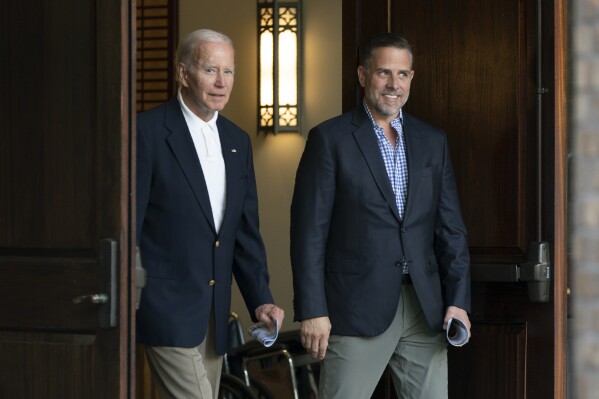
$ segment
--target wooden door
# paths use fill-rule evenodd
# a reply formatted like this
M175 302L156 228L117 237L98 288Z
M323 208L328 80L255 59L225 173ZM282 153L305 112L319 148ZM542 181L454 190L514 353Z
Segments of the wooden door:
M406 111L443 128L448 134L465 221L469 232L473 282L472 340L465 348L450 351L449 389L451 398L547 399L565 397L565 322L566 314L565 191L564 82L564 5L562 1L518 0L457 2L445 0L343 0L344 110L352 109L362 97L355 76L357 47L374 34L383 31L395 31L405 36L413 44L415 55L415 75ZM395 397L386 375L374 397Z
M0 77L2 90L0 108L0 298L0 397L25 399L54 398L66 399L131 397L129 377L133 335L131 323L134 310L130 275L132 252L132 166L130 1L20 0L3 2L0 6Z

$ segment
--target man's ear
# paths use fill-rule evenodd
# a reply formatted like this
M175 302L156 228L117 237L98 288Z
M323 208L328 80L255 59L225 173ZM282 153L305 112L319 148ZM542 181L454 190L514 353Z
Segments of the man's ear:
M366 71L364 67L360 65L359 67L358 65L357 71L359 82L362 87L365 87L366 76Z
M187 87L187 70L185 65L181 62L180 61L177 65L177 69L176 73L177 79L181 86L183 86Z

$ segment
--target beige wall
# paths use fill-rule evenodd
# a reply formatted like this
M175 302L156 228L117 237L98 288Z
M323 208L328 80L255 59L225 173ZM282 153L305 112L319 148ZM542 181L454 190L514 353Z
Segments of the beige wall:
M235 85L231 99L223 113L248 132L252 139L260 205L261 229L267 250L272 291L278 304L286 310L286 322L283 329L298 328L298 323L292 323L293 316L292 303L293 292L289 254L289 212L296 169L303 150L307 133L312 126L341 112L341 0L303 0L304 34L304 86L305 106L303 136L298 134L257 135L257 0L223 0L215 1L179 0L180 8L180 38L197 28L208 28L223 32L233 39L236 49L236 62ZM232 308L241 315L243 326L248 327L251 322L239 293L235 289Z
M572 180L572 262L573 324L572 328L574 343L573 375L571 379L573 398L588 399L599 397L599 146L599 65L599 2L595 0L581 0L573 2L572 25L572 102L571 122L572 132L572 163L573 167Z

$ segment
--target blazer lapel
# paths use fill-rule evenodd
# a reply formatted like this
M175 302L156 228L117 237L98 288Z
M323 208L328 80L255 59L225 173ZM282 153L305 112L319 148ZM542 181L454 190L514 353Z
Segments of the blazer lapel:
M198 156L190 133L181 110L180 105L176 97L170 101L166 111L165 122L165 127L171 132L168 136L166 140L183 171L206 218L213 231L216 233L212 211L206 183Z
M404 211L404 220L407 217L414 201L414 196L417 188L417 184L420 180L420 171L422 170L421 157L413 156L411 155L422 153L422 140L415 127L412 122L412 118L404 112L404 120L403 131L406 142L406 155L408 171L408 184L405 208Z
M239 200L238 196L235 191L239 183L239 171L244 169L239 163L239 157L241 157L241 148L238 147L227 132L227 130L222 123L218 123L221 119L220 115L217 123L221 145L221 149L225 165L226 175L226 208L220 231L224 231L227 227L231 212L227 211L235 202Z
M395 200L395 196L384 164L372 124L365 111L356 110L353 115L352 123L358 127L354 132L354 136L366 160L372 175L379 189L385 198L390 208L398 221L401 221Z

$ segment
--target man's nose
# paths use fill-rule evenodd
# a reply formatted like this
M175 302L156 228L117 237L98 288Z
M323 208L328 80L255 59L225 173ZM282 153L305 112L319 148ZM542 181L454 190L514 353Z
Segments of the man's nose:
M225 85L225 77L223 72L217 72L216 76L215 85L221 87Z
M391 75L388 80L388 87L391 87L395 89L399 88L401 83L401 79L400 76L395 76Z

